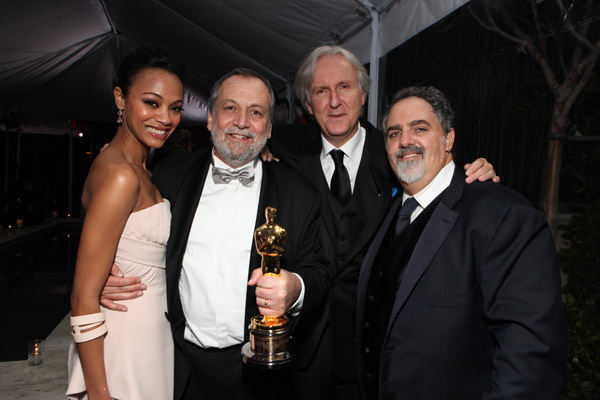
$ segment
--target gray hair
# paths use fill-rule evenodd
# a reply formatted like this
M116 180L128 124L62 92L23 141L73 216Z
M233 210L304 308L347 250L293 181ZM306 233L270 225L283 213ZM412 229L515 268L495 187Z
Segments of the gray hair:
M392 98L391 104L386 111L383 118L383 125L384 135L387 139L387 124L390 112L394 105L405 98L414 97L420 98L428 102L431 106L442 127L444 138L452 128L454 124L454 113L450 104L450 103L441 91L433 87L407 87L396 92Z
M322 56L329 55L342 55L357 71L357 76L360 90L367 96L370 89L370 79L367 71L358 58L348 50L340 46L323 45L314 49L304 60L300 66L295 79L295 84L296 96L301 104L305 109L310 97L310 88L314 79L316 72L318 61Z
M214 108L220 92L220 89L224 81L233 76L241 76L247 78L256 78L260 80L265 84L269 91L270 96L269 115L269 124L271 124L274 112L275 104L275 97L273 89L268 79L261 74L253 70L246 68L236 68L221 77L212 87L208 102L208 108L210 113L214 115Z

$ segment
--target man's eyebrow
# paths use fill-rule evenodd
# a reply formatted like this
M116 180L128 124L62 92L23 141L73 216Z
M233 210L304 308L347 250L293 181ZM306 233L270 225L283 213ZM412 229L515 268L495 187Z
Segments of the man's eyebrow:
M386 130L386 132L388 132L392 130L401 130L401 126L399 125L392 125L394 126L389 126Z
M422 124L426 125L430 127L433 126L426 120L421 120L423 119L419 120L414 120L410 122L409 121L409 126L413 127L414 126ZM400 130L402 129L401 125L392 125L394 126L389 126L386 130L386 132L393 130Z
M253 103L248 106L248 108L256 108L265 109L268 108L264 105L259 103Z
M222 100L221 98L220 104L231 103L236 104L237 106L238 102L237 101L231 98L223 98Z
M411 127L416 125L423 124L428 125L426 126L431 126L431 124L426 120L422 120L416 120L409 122L409 126L411 126Z
M221 102L222 104L231 103L237 106L240 106L240 103L236 100L232 98L226 98ZM248 105L247 108L255 108L266 109L269 107L259 103L252 103Z

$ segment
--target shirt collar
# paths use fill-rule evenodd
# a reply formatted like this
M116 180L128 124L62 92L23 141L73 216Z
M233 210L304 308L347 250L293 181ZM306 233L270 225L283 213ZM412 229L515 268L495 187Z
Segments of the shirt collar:
M342 145L339 149L343 151L347 157L354 161L358 160L362 154L363 149L365 140L365 129L358 122L358 128L356 134L354 134L352 138ZM321 135L322 147L320 157L321 161L327 157L331 150L336 149L334 146Z
M455 163L452 161L445 166L444 166L432 181L424 188L412 197L415 197L420 207L425 208L443 191L450 185L455 168ZM403 193L403 203L410 197L407 193Z

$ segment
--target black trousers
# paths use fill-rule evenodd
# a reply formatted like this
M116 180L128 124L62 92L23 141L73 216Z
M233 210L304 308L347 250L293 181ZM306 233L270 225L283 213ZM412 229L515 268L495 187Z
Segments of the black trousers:
M191 375L182 400L195 400L199 399L206 400L247 400L271 398L291 399L295 397L296 387L296 366L292 365L283 369L271 370L265 370L245 365L242 361L241 352L242 345L233 346L223 349L205 349L186 341L185 351L191 367Z
M327 326L319 343L314 356L307 367L298 371L296 399L301 400L301 399L320 400L360 400L360 394L357 379L347 380L343 380L336 377L333 369L332 352L331 347L333 338L329 326ZM350 351L355 351L354 347L347 350Z

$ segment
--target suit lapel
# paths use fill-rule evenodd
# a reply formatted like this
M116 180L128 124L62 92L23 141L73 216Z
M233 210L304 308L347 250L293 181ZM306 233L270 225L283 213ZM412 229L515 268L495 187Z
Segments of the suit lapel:
M399 287L396 293L394 305L391 314L386 335L387 337L396 317L407 300L414 287L428 267L447 237L458 218L458 214L452 209L462 196L462 191L465 185L464 178L457 168L456 168L450 185L442 196L441 201L436 208L421 235L406 267Z
M260 161L262 163L263 177L262 175L260 194L255 224L255 229L262 225L266 222L266 217L265 212L267 207L272 207L279 208L277 190L277 183L274 174L272 170L273 166L268 163ZM260 266L261 258L256 249L254 242L253 244L250 263L251 262L249 273L249 278L253 269Z
M179 304L179 299L174 299L173 296L179 297L179 292L177 289L183 259L191 227L204 185L210 163L211 152L207 151L196 159L185 172L186 176L183 180L177 198L177 200L172 210L172 214L171 231L167 247L167 265L169 310L171 311L174 304ZM182 312L180 317L183 318Z
M321 201L321 216L324 222L325 230L331 242L335 243L337 235L337 228L336 213L332 208L328 196L332 196L324 174L322 168L320 157L322 148L321 135L319 130L316 128L311 130L304 144L304 148L299 150L298 159L304 171L304 175L308 178L319 193Z
M398 196L392 203L367 252L363 264L360 269L358 283L357 306L357 338L362 341L362 325L364 320L365 302L366 294L373 264L373 263L390 224L402 203L402 196Z
M259 203L256 216L255 229L267 222L266 221L265 211L267 207L273 207L278 208L277 184L271 164L262 162L263 177L262 175ZM258 306L256 305L255 286L248 286L246 300L245 321L249 322L252 317L258 314ZM253 270L261 266L261 257L258 253L253 240L248 271L248 278L249 280ZM244 335L246 340L249 338L247 330Z
M354 223L351 227L351 232L346 232L354 239L350 247L350 251L345 254L344 262L353 258L369 241L380 224L392 200L392 184L395 180L389 167L382 139L376 129L369 125L365 126L366 134L365 143L352 198L346 211Z
M210 152L207 152L205 156L198 158L187 171L187 175L182 184L178 194L178 199L172 212L172 226L177 227L171 232L168 250L180 258L182 258L195 214L202 192L210 163Z

